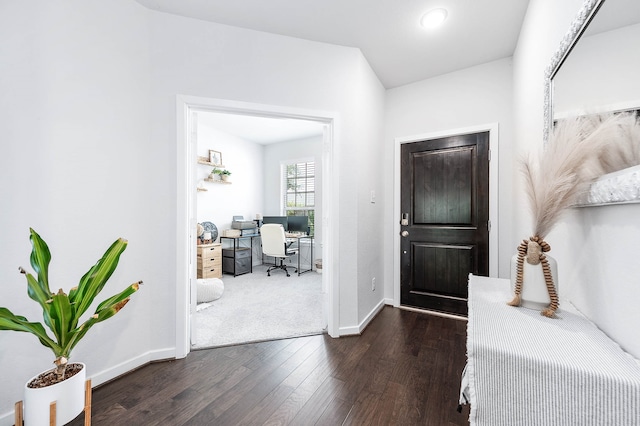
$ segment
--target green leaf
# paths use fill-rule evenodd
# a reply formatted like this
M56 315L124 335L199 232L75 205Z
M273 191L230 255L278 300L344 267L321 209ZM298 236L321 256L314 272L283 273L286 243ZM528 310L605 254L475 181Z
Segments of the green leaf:
M49 310L50 312L50 304L46 303L51 299L52 295L43 291L37 280L31 274L24 272L27 280L27 291L30 298L39 303L43 311L43 316L45 323L48 327L52 329L52 325Z
M91 327L97 323L113 317L129 300L128 298L118 304L103 309L98 313L94 314L91 318L86 321L79 327L72 332L69 339L66 344L62 351L69 353L88 331Z
M51 294L43 290L34 276L30 273L24 272L27 280L27 290L29 297L40 304L41 306L46 303L47 300L51 299Z
M102 290L106 282L110 277L116 268L121 254L126 249L127 241L121 238L113 243L107 250L103 256L82 278L78 286L77 290L70 292L70 297L71 303L75 304L75 319L74 328L81 316L89 307L98 293Z
M72 325L74 321L74 313L68 297L60 288L58 293L54 295L50 304L50 314L53 326L50 327L56 336L60 346L65 346L69 337L68 333L76 326Z
M79 327L75 329L69 334L69 338L65 346L61 351L69 355L76 345L84 336L94 324L99 321L95 318L91 317L90 319L86 321ZM64 356L68 357L68 355Z
M139 285L143 283L140 280L140 282L132 284L120 293L111 297L100 303L95 312L97 314L103 309L112 307L122 301L128 298L139 289Z
M38 283L43 293L52 294L49 288L48 271L49 265L51 258L50 250L44 240L30 227L30 239L32 246L32 252L30 258L30 262L33 269L36 273L38 277Z
M54 353L60 349L60 346L48 336L42 323L30 322L24 317L15 315L6 308L0 307L0 330L7 330L31 333L37 337L43 345L52 349Z

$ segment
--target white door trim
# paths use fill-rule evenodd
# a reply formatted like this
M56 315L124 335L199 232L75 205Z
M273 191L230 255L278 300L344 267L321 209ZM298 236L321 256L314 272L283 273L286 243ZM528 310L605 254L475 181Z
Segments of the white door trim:
M400 174L401 148L402 144L459 135L489 131L489 148L490 152L489 175L489 219L492 225L489 235L489 275L493 277L498 276L498 173L499 123L491 123L469 127L435 132L403 137L394 138L394 178L393 203L394 207L393 216L394 247L393 266L393 306L400 307L400 216L401 178Z
M323 262L322 278L325 297L327 331L331 337L338 337L339 308L338 250L330 249L338 242L338 204L333 201L338 198L339 180L336 164L338 147L339 123L339 114L332 112L313 110L182 95L177 95L177 112L176 183L177 199L176 214L177 218L176 235L177 258L176 273L176 358L184 358L190 351L190 317L194 308L189 283L194 282L196 274L193 262L195 245L196 206L195 193L196 183L195 174L196 150L190 132L191 126L191 111L208 111L278 118L288 118L310 120L325 124L323 147L323 187L322 206L323 242L322 246Z

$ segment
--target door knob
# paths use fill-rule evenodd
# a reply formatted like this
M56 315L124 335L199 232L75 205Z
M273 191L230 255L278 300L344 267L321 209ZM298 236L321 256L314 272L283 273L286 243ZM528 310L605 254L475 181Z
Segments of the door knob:
M408 231L405 230L401 232L401 236L403 237L407 237L409 235Z

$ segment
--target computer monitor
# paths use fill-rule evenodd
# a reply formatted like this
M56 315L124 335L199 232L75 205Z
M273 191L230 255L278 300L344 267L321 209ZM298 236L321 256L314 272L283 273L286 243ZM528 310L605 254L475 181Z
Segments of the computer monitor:
M288 216L288 232L301 232L307 234L309 229L308 216Z
M272 223L281 224L284 228L285 232L288 229L287 224L288 223L287 216L264 216L262 220L263 224L268 224Z

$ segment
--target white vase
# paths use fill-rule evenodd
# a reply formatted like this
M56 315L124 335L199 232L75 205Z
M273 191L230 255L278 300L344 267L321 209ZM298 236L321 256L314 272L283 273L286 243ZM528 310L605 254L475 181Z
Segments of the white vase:
M50 425L49 413L50 413L50 404L55 401L56 403L56 425L63 425L71 421L83 411L85 403L85 394L86 366L82 363L73 363L82 365L82 370L68 379L56 384L42 388L28 388L25 383L24 396L24 412L23 416L25 426L46 426ZM27 382L27 384L38 376L37 374Z
M534 265L528 264L525 258L523 262L523 282L521 294L521 306L532 309L539 310L545 309L550 304L550 299L546 285L543 271L542 264ZM556 292L558 294L558 282L557 263L555 259L547 254L544 255L548 261ZM517 272L517 255L513 255L511 259L511 285L512 293L515 292Z

